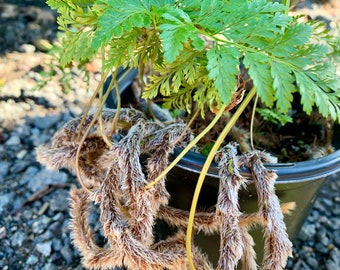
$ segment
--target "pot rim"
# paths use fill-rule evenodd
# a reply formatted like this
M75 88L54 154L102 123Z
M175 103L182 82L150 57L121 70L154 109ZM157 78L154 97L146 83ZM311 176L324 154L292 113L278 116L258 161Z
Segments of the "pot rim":
M298 182L301 183L315 180L329 176L340 171L340 149L328 155L317 159L316 159L299 162L286 163L264 164L268 169L275 170L278 176L276 183L279 184L286 184ZM206 159L204 155L191 151L186 154L179 162L176 166L183 169L199 174L203 166ZM118 72L117 78L119 78L119 88L121 93L125 91L132 81L138 72L137 68L130 69L121 67ZM108 87L110 80L107 80L104 87L105 92L110 90L112 94L109 97L108 107L115 108L115 91L111 91ZM217 164L213 162L208 171L207 175L214 178L218 178L218 171ZM244 177L251 178L251 172L245 168L240 171ZM175 158L182 150L182 148L176 147L174 151Z
M265 164L266 168L276 171L278 178L275 184L286 184L299 182L299 183L317 180L318 179L327 177L340 171L340 149L328 155L320 158L305 161L288 163L281 163ZM191 151L186 154L178 163L176 166L183 169L199 174L203 166L206 159L204 155ZM208 171L207 175L214 178L218 178L218 167L216 162L213 162ZM245 177L250 178L251 174L249 170L245 168L241 169L241 174ZM175 148L174 153L175 158L182 150L182 148Z

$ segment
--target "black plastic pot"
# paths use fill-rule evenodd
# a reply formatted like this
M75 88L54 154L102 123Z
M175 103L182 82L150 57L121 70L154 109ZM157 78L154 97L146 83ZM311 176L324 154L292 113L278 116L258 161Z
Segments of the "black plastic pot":
M340 171L340 150L326 156L318 159L294 163L284 163L265 165L267 167L276 171L279 176L275 184L276 193L280 199L281 203L290 202L296 202L296 208L291 215L285 216L285 220L289 236L292 241L295 238L307 217L310 210L314 203L319 191L327 177ZM191 205L191 200L200 171L205 161L205 157L196 153L191 152L186 155L168 175L167 181L170 194L172 194L171 204L176 207L189 210ZM213 164L211 167L205 180L205 184L200 195L199 206L205 208L210 207L216 204L219 179L216 164ZM194 240L208 255L210 259L214 262L218 260L219 240L219 236L207 236L200 235ZM246 213L251 213L257 211L257 197L256 192L253 186L249 186L247 191L243 190L240 194L239 202L242 211ZM252 233L256 245L256 249L259 261L262 256L263 246L262 229L255 229ZM243 171L242 174L246 177L251 178L249 171ZM179 153L180 149L177 149L175 154Z
M121 96L122 103L125 104L131 102L133 95L131 91L131 85L133 81L133 80L137 75L139 70L135 69L131 69L131 70L120 68L117 73L117 78L118 86ZM115 90L111 89L107 99L106 102L106 106L110 108L116 108L117 99L116 92ZM104 92L108 91L108 88L112 79L112 76L109 76L107 80L105 82L103 88L104 88Z
M276 171L278 178L275 184L276 193L280 199L281 203L288 202L296 202L296 208L291 215L285 217L288 233L291 240L295 238L307 217L310 210L314 203L319 191L327 177L340 171L340 149L327 156L320 158L303 162L270 164L265 166ZM167 176L167 188L171 195L170 204L175 207L186 210L190 210L191 202L197 180L206 157L190 151ZM200 195L198 206L206 209L216 204L219 181L217 167L215 163L210 168ZM217 262L219 254L219 236L215 235L209 236L197 235L195 242L208 254L209 258L212 262ZM239 202L242 211L246 213L251 213L257 211L257 196L254 187L250 186L247 191L243 190L240 194ZM255 229L252 233L256 244L255 247L259 261L262 257L263 241L261 229ZM334 145L338 150L340 147L340 127L337 125L334 136ZM129 82L122 83L121 92L129 92ZM250 178L251 176L248 171L241 171L244 176ZM165 229L161 227L160 234L166 234ZM178 155L181 149L176 149L174 155ZM111 107L115 105L111 103Z

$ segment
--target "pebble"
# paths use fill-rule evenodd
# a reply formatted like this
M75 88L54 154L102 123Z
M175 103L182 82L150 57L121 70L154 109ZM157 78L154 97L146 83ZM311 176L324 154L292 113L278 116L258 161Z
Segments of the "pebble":
M58 114L53 114L43 117L38 117L34 119L34 121L33 125L37 128L42 130L51 128L52 127L60 121L61 116Z
M5 227L0 227L0 239L2 239L6 237L7 235L7 231Z
M29 255L29 256L26 261L26 264L29 265L35 265L39 260L39 258L37 256L33 255Z
M54 212L67 211L69 208L69 201L68 201L64 199L68 197L68 191L66 190L58 190L54 192L53 196L50 201L50 210Z
M23 149L24 150L20 150L16 155L16 158L22 160L27 154L27 150Z
M318 262L315 257L307 257L306 262L312 269L317 269L318 265Z
M51 218L45 215L43 215L34 221L32 225L32 231L35 233L40 234L44 232L44 231L48 226L51 221Z
M1 13L0 12L0 17L3 19L15 19L18 15L18 7L15 5L9 4L5 4Z
M48 263L41 269L44 270L58 270L58 269L57 265L56 265L52 263Z
M21 144L20 137L17 135L12 135L5 143L5 145L10 146L17 146Z
M61 240L59 239L53 239L52 243L52 247L54 251L60 251L62 249L63 245Z
M32 53L36 51L36 47L34 45L30 44L23 44L19 47L19 51L25 53Z
M315 234L316 230L315 225L313 224L305 224L307 225L303 226L300 232L299 236L301 240L306 241L311 240Z
M336 245L340 247L340 231L338 230L336 231L334 231L333 236L333 240L335 244Z
M25 185L33 179L36 174L41 170L35 166L29 166L21 176L19 182L21 185Z
M45 202L39 210L38 213L39 217L40 216L46 212L50 205L48 202Z
M0 194L0 213L4 212L5 211L7 206L9 205L12 200L13 202L14 195L16 195L12 192L11 192L4 194Z
M36 192L42 189L46 186L52 184L57 184L66 183L68 179L67 173L63 172L51 171L44 168L44 169L40 170L37 174L35 174L34 178L29 179L28 183L28 187L32 192Z
M17 159L11 168L10 171L13 174L18 174L22 172L30 165L31 165L32 162L29 160L25 160Z
M16 231L13 235L12 234L10 238L11 242L11 245L14 247L18 247L22 246L23 243L26 238L26 235L24 231L18 230L20 231Z
M51 241L47 241L49 242L39 243L37 244L36 247L39 252L43 255L45 256L49 256L51 254L52 248L52 243Z
M4 181L5 178L4 177L8 174L10 166L11 166L11 163L7 161L0 161L0 183Z
M68 246L63 246L60 250L60 252L63 257L67 263L67 264L71 264L73 260L73 253L70 247Z

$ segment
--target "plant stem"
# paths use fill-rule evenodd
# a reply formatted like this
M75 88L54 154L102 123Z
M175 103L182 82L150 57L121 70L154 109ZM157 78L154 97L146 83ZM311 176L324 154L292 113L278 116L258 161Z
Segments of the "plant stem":
M148 183L148 185L144 188L149 189L159 182L180 160L184 157L187 152L189 152L192 147L196 145L201 138L210 131L221 117L226 109L227 105L223 105L209 125L199 134L185 147L182 151L167 167L163 172L152 181Z
M172 144L173 146L180 142L180 141L188 130L198 115L200 111L200 109L197 109L193 115L190 119L190 120L187 124L185 128L181 134Z
M255 148L254 145L254 141L253 137L254 133L254 125L256 109L258 100L258 94L256 94L254 101L254 103L251 117L250 126L250 142L252 150L256 149Z
M117 78L118 69L116 69L112 75L112 82L111 80L108 90L107 88L108 93L112 87L112 85L114 85L116 93L117 103L116 109L116 113L112 122L110 134L110 136L113 136L117 129L119 117L121 106L121 98L119 86L116 78ZM124 74L124 75L128 73L128 71Z
M189 265L191 270L196 270L193 262L192 249L192 235L194 219L195 214L199 195L206 175L211 164L217 152L225 138L232 128L249 103L256 93L256 89L257 88L253 87L248 94L244 99L236 111L233 115L228 123L222 131L212 148L201 171L199 178L197 182L196 187L192 201L189 217L186 236L186 248Z
M283 0L282 2L283 6L284 4L286 8L286 14L288 14L290 8L291 2L290 0Z
M102 75L101 79L96 89L92 95L90 101L88 102L79 125L79 129L78 134L76 140L79 141L81 137L82 127L85 120L90 110L92 105L101 89L102 89L104 83L109 73L109 71L106 71L106 73Z

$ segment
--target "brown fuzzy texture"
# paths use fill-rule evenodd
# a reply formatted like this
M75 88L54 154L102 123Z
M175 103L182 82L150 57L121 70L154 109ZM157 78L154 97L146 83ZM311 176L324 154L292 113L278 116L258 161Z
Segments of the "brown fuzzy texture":
M243 244L243 252L241 260L242 268L242 270L257 270L256 255L254 248L255 243L254 243L253 239L249 233L248 230L247 226L243 226L245 227L241 227L241 240Z
M292 250L292 244L288 237L286 230L286 226L283 219L283 215L280 209L280 205L279 200L275 193L274 184L277 177L275 172L264 167L262 163L272 159L268 155L262 152L252 154L251 161L252 167L250 168L255 180L255 184L259 200L259 213L262 218L265 225L264 229L265 243L264 256L262 268L270 270L282 269L285 267L288 257L291 256Z
M238 161L236 156L237 152L236 145L232 144L228 144L217 156L217 160L219 163L219 171L220 185L216 212L220 226L220 234L221 238L220 245L220 256L217 269L219 270L228 269L235 269L240 259L241 259L244 247L243 245L241 231L239 225L239 218L241 214L238 203L238 193L241 186L245 184L246 180L241 175L238 170Z
M90 269L111 269L118 265L133 270L176 270L189 269L185 246L185 230L188 225L189 212L168 206L169 194L166 189L166 176L149 189L145 186L151 182L167 167L171 153L177 142L184 145L192 139L192 135L182 122L169 123L165 125L148 121L144 114L132 109L122 109L119 120L123 127L123 138L113 142L113 147L108 147L102 138L98 120L94 121L94 125L81 146L77 139L78 135L83 135L93 119L94 114L89 114L82 123L80 118L72 120L54 135L51 145L39 147L37 155L39 161L51 169L59 169L63 167L75 170L77 148L81 147L78 163L81 177L89 190L79 189L72 189L70 193L71 200L72 232L73 241L83 256L83 265ZM282 269L290 252L291 245L287 237L282 213L288 213L294 208L294 204L284 204L281 209L273 187L276 176L274 172L267 170L261 162L270 161L268 155L258 152L237 156L236 145L230 143L217 154L216 159L219 164L220 187L215 211L200 211L196 213L193 226L196 232L201 231L206 234L220 233L221 237L220 258L216 269L235 269L240 261L244 270L253 270L257 268L252 238L248 231L256 224L264 226L266 246L263 269ZM259 199L259 213L243 214L238 204L238 192L248 183L238 171L241 166L249 167L252 172ZM90 203L98 204L101 212L100 220L107 242L104 247L99 247L95 241L95 235L88 222ZM176 234L161 241L155 242L153 232L156 219L161 219L179 230ZM194 266L199 270L213 270L212 265L205 254L193 243ZM109 128L116 111L105 109L102 114L105 133L109 137ZM147 155L146 163L141 163L141 155Z

